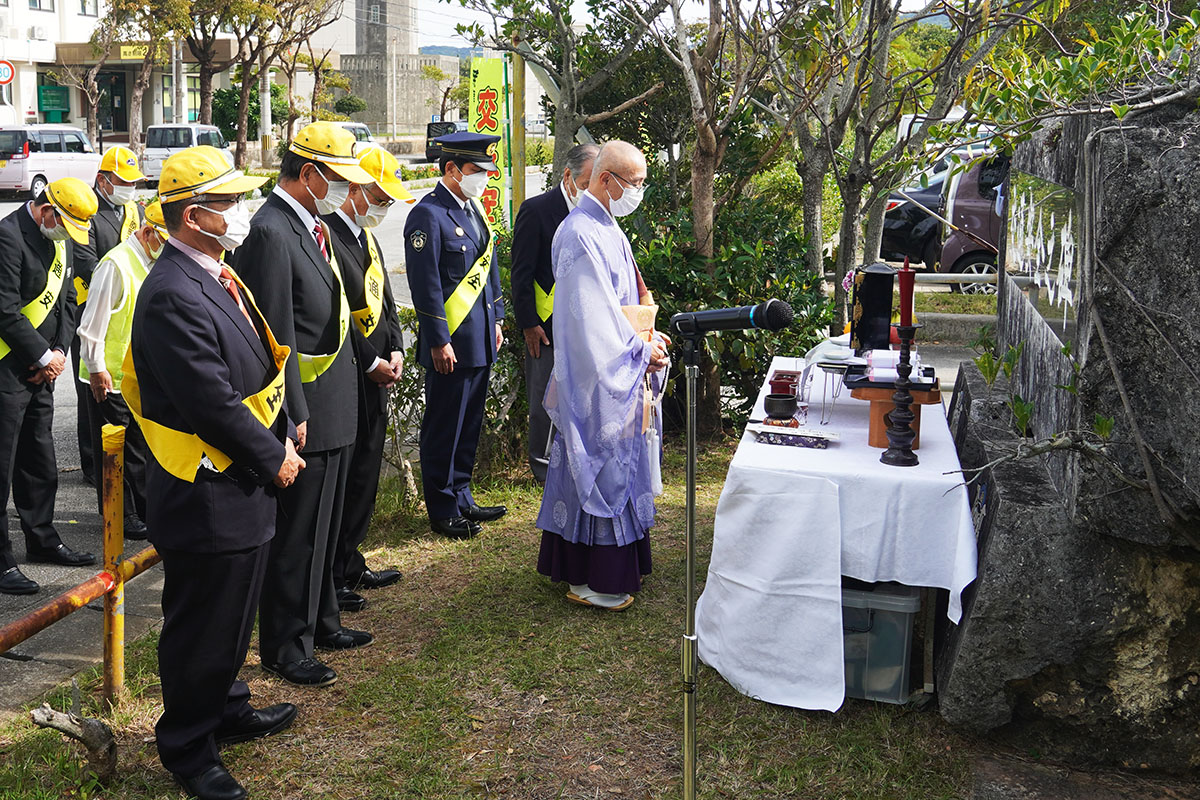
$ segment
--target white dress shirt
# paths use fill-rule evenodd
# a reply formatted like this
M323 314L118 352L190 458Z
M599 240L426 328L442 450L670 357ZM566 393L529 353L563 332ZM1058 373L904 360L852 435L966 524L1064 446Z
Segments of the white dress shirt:
M105 342L107 330L112 314L121 307L124 300L124 282L120 277L113 259L104 258L95 268L89 290L88 302L85 304L78 331L81 342L81 358L89 373L96 374L108 371L105 359ZM133 251L143 267L149 265L149 257L140 241Z

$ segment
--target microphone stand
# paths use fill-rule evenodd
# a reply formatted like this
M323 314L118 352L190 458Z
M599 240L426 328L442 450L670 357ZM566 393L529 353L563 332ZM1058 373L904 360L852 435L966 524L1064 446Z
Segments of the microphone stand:
M696 332L682 336L683 358L686 386L686 443L687 448L686 469L686 608L685 629L681 643L681 686L683 697L683 800L694 800L697 768L696 751L696 679L698 668L698 645L695 630L695 540L697 447L696 442L697 392L700 351L704 333Z

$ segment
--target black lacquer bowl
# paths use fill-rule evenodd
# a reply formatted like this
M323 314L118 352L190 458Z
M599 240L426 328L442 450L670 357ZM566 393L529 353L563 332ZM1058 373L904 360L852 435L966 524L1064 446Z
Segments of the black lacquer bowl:
M767 416L776 419L788 419L794 416L797 406L797 397L792 394L767 394L764 399L764 410Z

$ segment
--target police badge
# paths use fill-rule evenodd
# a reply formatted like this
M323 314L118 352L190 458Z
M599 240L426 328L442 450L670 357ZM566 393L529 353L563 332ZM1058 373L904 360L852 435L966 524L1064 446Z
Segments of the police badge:
M427 241L427 236L425 232L416 229L410 236L410 242L415 250L419 252L423 249Z

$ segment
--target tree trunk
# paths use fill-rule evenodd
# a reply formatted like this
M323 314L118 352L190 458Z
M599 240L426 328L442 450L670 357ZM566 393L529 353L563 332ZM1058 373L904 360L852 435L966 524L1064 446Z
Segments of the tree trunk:
M154 64L153 55L155 46L151 45L150 49L140 65L131 90L129 114L129 130L130 148L140 160L143 154L143 144L141 136L143 130L142 109L145 92L149 86L151 74Z
M575 137L583 123L583 117L560 107L556 111L554 131L555 139L551 176L562 176L566 167L568 152L575 146Z
M100 129L98 115L98 105L100 94L97 78L100 67L104 62L102 61L86 71L83 89L88 100L87 119L87 130L89 139L95 146L99 146Z
M847 295L841 284L846 274L852 272L860 264L861 240L860 228L862 219L861 204L863 189L862 181L853 175L847 175L841 188L841 192L844 204L839 233L839 243L835 269L835 301L834 318L831 328L831 335L841 335L847 320L846 315Z
M668 181L670 189L670 198L672 210L677 213L680 208L678 165L678 160L674 154L675 145L671 144L667 146L668 166Z
M319 97L323 90L324 83L323 70L319 68L315 68L313 73L314 77L314 84L312 92L311 107L312 121L316 122L319 118L318 114L319 104Z
M242 63L242 79L240 89L236 138L235 163L238 169L243 169L247 161L248 121L248 116L250 97L256 86L257 81L253 79L253 65L249 63Z
M213 78L215 71L213 61L200 62L199 76L198 80L200 96L199 123L207 125L212 125L213 83ZM185 122L187 116L185 112Z
M805 159L799 170L802 182L802 210L803 232L808 241L805 256L806 265L813 275L821 276L824 272L823 206L825 165L817 159Z
M865 261L873 262L880 260L881 247L885 212L887 203L887 193L877 192L877 196L870 203L866 212L866 226L862 249Z
M717 143L715 134L706 121L697 120L697 136L696 147L692 160L692 204L693 230L697 254L709 260L708 270L711 276L715 267L711 261L714 250L713 232L714 226L714 203L715 175L717 164Z

